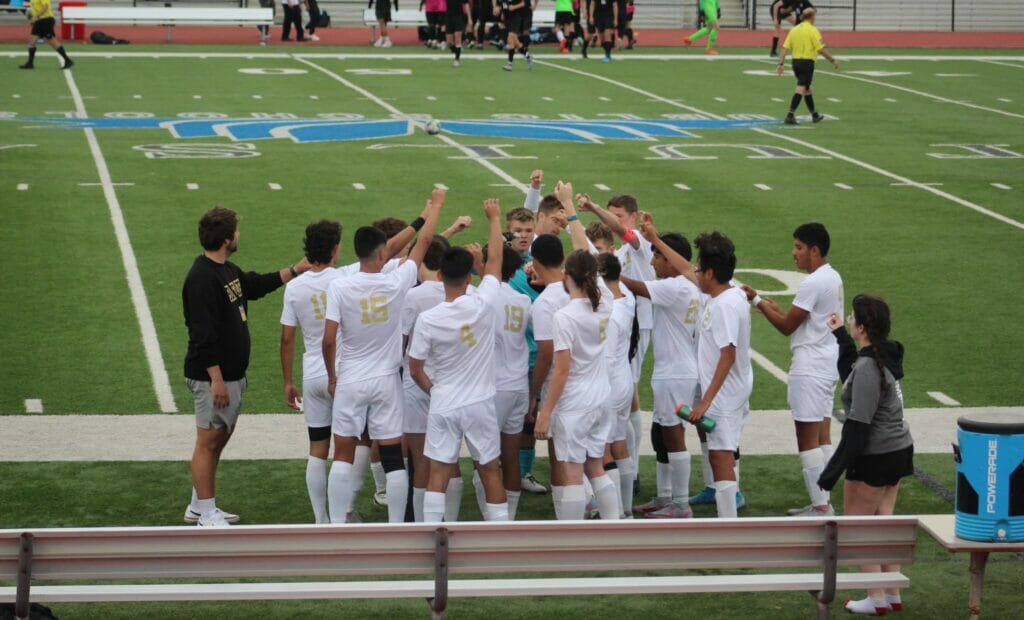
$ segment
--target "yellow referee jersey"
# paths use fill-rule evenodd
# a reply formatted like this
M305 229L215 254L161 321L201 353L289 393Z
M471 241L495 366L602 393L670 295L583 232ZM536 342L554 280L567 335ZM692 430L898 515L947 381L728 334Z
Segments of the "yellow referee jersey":
M816 60L819 53L825 46L821 33L811 22L802 22L790 30L782 46L792 52L791 58L801 60Z
M49 0L31 0L31 10L32 14L35 19L54 18L54 14Z

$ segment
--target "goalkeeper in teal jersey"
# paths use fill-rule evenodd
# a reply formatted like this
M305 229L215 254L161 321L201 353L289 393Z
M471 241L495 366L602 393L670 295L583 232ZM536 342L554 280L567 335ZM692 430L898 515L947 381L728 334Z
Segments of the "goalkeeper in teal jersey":
M715 46L719 30L718 20L720 13L719 4L718 0L699 0L699 7L702 15L703 27L684 40L685 45L688 47L694 42L708 35L708 41L705 50L705 54L712 55L718 54Z

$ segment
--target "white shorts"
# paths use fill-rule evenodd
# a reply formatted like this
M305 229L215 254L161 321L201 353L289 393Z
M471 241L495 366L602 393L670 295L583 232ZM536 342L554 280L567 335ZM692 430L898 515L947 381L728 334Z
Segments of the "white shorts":
M529 395L527 391L497 391L494 399L498 428L502 434L518 434L522 432L529 405Z
M464 437L474 462L485 464L497 459L500 454L500 440L496 413L493 398L473 404L439 412L431 411L428 420L424 450L424 455L433 460L445 463L457 463L463 439Z
M651 382L654 400L653 422L665 427L669 427L681 424L682 420L675 414L675 410L678 405L684 403L691 407L697 402L697 396L699 388L699 379L658 379Z
M749 405L741 409L725 413L710 410L705 414L715 420L716 426L707 436L709 450L737 451L739 449L742 432L749 414Z
M620 399L612 398L608 409L610 417L609 430L609 434L606 440L609 444L618 441L625 441L627 434L627 427L629 426L632 406L632 397L633 387L630 383L628 393L619 394ZM613 387L613 394L615 390Z
M360 437L364 429L368 428L370 439L385 440L401 437L403 427L403 393L402 380L396 371L394 374L338 385L336 387L333 409L333 434L345 437Z
M580 464L585 462L586 458L603 458L610 419L606 410L596 410L569 412L557 412L553 414L551 424L551 433L559 461Z
M422 434L426 433L429 409L430 396L422 390L419 386L415 384L411 386L404 386L403 394L404 400L403 433Z
M326 374L312 379L303 381L302 390L302 406L305 419L309 428L317 428L330 427L332 422L333 399L328 390L328 378Z
M633 383L639 383L641 377L642 365L648 349L651 337L651 329L639 329L639 336L638 347L635 357L630 361Z
M787 399L795 421L811 423L820 422L831 416L833 409L836 380L804 375L790 375L788 381Z

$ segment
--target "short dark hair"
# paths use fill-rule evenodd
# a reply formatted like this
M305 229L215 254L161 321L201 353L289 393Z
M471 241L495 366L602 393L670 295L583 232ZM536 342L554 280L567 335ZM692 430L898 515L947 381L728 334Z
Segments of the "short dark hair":
M737 262L735 252L735 247L732 241L717 231L709 233L703 233L696 238L695 243L699 252L698 265L702 272L712 268L716 281L723 284L728 283L733 276Z
M384 232L379 228L375 226L363 226L356 230L354 237L354 248L356 255L359 259L364 259L370 257L382 246L386 244L387 238Z
M793 233L793 237L809 247L818 247L820 254L823 258L827 256L830 248L830 237L824 225L817 223L807 223L797 227Z
M691 245L687 238L681 234L673 232L660 234L660 239L673 250L688 261L692 260L692 250Z
M427 249L422 262L423 266L432 271L436 271L440 269L441 264L444 254L451 246L447 239L440 235L435 235Z
M546 215L550 215L556 211L565 209L557 197L552 194L550 194L543 197L538 206L538 213L543 213Z
M445 285L454 286L463 284L472 271L474 259L471 253L462 247L454 247L445 251L442 258L440 268L442 279Z
M203 214L198 223L198 233L200 244L205 250L214 251L218 250L223 246L224 242L233 239L238 226L238 218L235 211L220 206L216 206Z
M531 247L531 254L534 260L546 267L552 268L561 266L565 258L564 249L562 243L557 236L550 234L543 234L537 236L534 240Z
M308 225L305 231L304 248L305 255L311 263L326 264L330 262L334 249L340 242L342 228L339 222L325 220Z
M406 228L409 225L404 221L400 219L392 217L384 217L372 222L372 226L376 227L384 232L386 236L386 239L390 239Z
M506 283L515 275L516 271L522 267L524 263L523 259L518 252L506 244L502 244L503 251L501 275L501 280ZM484 246L483 251L483 259L485 264L489 261L489 246Z
M628 213L637 213L639 209L636 199L630 195L620 195L610 198L607 204L608 207L618 207L623 209Z
M597 256L598 268L598 272L606 281L615 281L619 280L621 273L621 263L615 254L605 253Z
M506 223L517 222L535 222L535 217L532 211L522 207L518 207L509 211L505 216Z

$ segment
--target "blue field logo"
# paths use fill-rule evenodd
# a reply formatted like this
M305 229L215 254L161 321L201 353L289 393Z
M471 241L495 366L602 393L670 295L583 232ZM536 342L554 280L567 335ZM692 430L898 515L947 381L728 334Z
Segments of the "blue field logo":
M181 118L5 118L35 127L114 129L166 129L176 138L207 138L224 137L234 141L286 139L299 143L332 142L392 138L413 135L420 123L410 119L363 119L357 120L254 118L185 119ZM463 136L602 144L605 140L626 140L655 142L663 138L697 138L693 130L746 128L777 122L772 120L731 120L635 119L601 120L441 120L442 133Z

